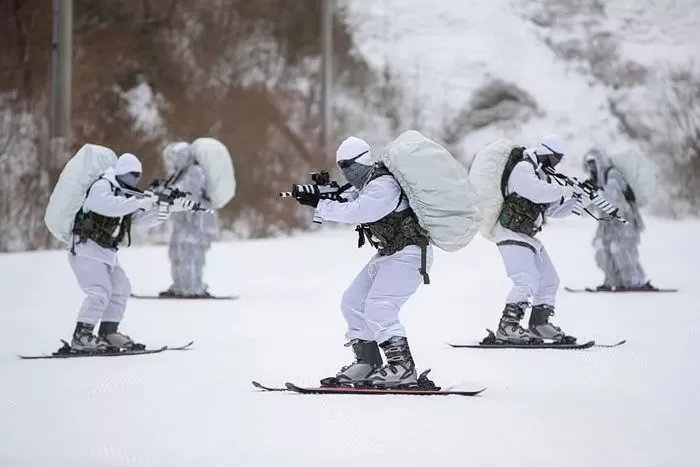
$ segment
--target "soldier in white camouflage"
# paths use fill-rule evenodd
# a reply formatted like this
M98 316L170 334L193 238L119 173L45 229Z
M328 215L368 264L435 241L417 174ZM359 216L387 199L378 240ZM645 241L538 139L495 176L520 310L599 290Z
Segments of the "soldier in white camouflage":
M210 297L207 286L203 281L203 270L205 263L206 252L210 249L213 240L218 236L219 230L218 220L215 213L186 211L174 214L171 218L173 223L172 235L170 240L168 253L171 264L172 285L159 295L165 297L189 298ZM209 208L209 199L206 192L207 182L205 170L197 163L192 146L186 142L178 142L168 145L163 154L165 165L170 177L170 186L188 193L188 199L201 203L202 207Z
M640 263L638 248L645 226L637 204L635 194L622 172L615 167L610 158L603 151L593 148L584 156L584 168L590 175L590 179L595 186L602 191L606 199L619 208L619 214L629 221L628 224L604 221L599 222L593 242L596 263L604 274L603 284L598 286L598 290L653 289Z

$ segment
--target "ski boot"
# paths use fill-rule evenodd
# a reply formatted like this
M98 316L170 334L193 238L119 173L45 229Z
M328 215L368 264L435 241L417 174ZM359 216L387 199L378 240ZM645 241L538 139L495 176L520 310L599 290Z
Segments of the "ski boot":
M145 350L145 345L135 342L128 336L117 331L120 322L113 322L103 321L100 325L98 334L109 346L109 347L118 351L132 351Z
M159 293L159 297L166 298L183 298L183 294L180 293L174 290L171 285L167 290L166 290Z
M212 298L212 295L205 289L198 293L188 294L174 290L172 287L168 289L159 293L159 297L166 298L178 298L182 299L205 298Z
M567 335L558 327L549 322L549 317L554 315L554 309L551 305L541 304L532 307L529 323L529 330L532 334L537 336L542 339L547 339L562 344L575 344L577 340L576 337Z
M357 339L353 339L344 346L352 346L356 360L352 363L342 367L335 377L325 378L321 380L321 386L345 386L352 385L359 386L366 385L367 379L374 371L382 366L383 362L382 357L376 342Z
M399 336L395 336L380 344L387 360L387 364L380 368L370 375L368 379L371 385L375 387L396 388L403 388L417 387L418 381L415 365L406 337Z
M486 344L500 344L504 343L515 344L538 344L543 341L536 335L523 328L520 324L520 320L524 317L525 309L529 306L529 302L521 302L517 303L510 303L506 304L496 333L494 342L485 342L488 337L481 343Z
M108 349L108 344L102 337L93 335L94 326L95 325L81 322L77 322L72 338L69 350L77 352L86 352L91 353L104 352Z

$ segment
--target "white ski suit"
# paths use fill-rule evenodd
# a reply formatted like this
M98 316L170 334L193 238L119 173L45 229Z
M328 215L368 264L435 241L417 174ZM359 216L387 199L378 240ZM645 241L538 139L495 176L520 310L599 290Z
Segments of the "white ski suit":
M648 281L640 263L638 248L641 238L641 234L645 228L640 211L634 201L634 195L623 174L614 167L609 157L599 150L591 150L584 159L584 163L589 160L595 160L595 182L607 200L619 208L619 214L630 222L627 225L612 221L603 221L599 222L593 242L596 263L604 273L603 287L641 287ZM586 163L586 171L591 168Z
M543 244L539 239L508 229L497 223L494 229L495 239L502 257L508 277L512 280L513 286L506 299L506 303L514 303L527 302L531 297L533 306L543 304L554 307L560 281L556 270ZM506 188L506 195L514 192L521 196L539 204L549 204L545 215L553 218L564 217L573 213L578 199L571 197L572 192L555 183L550 183L547 176L540 168L536 170L529 161L521 161L513 167ZM541 215L535 226L541 226L544 219Z
M171 264L172 284L168 291L176 295L193 296L206 294L206 287L203 281L203 271L206 253L219 232L218 220L215 213L185 211L173 213L172 217L173 227L168 253ZM188 193L188 199L200 203L204 207L210 207L206 194L207 181L204 169L196 163L191 146L187 143L177 143L165 155L168 166L174 175L173 186Z
M80 287L87 295L81 306L78 316L78 322L96 325L99 321L120 322L124 316L126 304L131 292L131 285L124 271L118 263L117 249L105 248L90 239L80 243L78 236L74 235L73 244L69 253L69 262ZM110 168L92 185L82 206L83 213L93 212L100 215L113 218L131 217L132 224L139 224L147 226L157 225L161 222L157 217L157 206L147 210L140 209L140 200L134 197L127 198L115 191L119 186L115 178L114 169ZM112 236L117 237L119 226Z
M374 255L356 277L342 296L341 311L347 323L346 340L360 339L381 344L394 336L406 337L406 332L398 317L400 309L415 292L423 280L419 271L421 258L420 246L410 245L393 254L386 256ZM324 220L350 224L358 224L374 222L395 211L400 212L409 208L408 200L402 195L400 186L393 176L381 176L369 182L361 190L350 192L348 197L349 201L344 203L328 200L320 200L314 215ZM429 245L427 250L426 273L431 269L433 258L433 247Z

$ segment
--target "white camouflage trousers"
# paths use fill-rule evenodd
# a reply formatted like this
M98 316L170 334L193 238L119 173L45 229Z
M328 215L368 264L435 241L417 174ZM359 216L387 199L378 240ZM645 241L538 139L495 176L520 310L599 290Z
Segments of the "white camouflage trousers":
M131 285L124 271L119 265L111 266L90 258L69 254L69 262L80 287L87 295L83 302L78 315L79 322L95 325L100 321L121 322L125 312L126 304L131 292Z
M205 258L208 246L192 243L177 243L171 242L169 249L169 255L171 262L171 274L173 283L170 290L179 294L186 295L199 295L205 292L205 287L203 283L203 270L205 263Z
M634 239L627 240L623 238L622 241L610 241L606 242L601 239L596 239L594 244L595 248L595 257L596 263L604 273L604 285L612 287L638 287L645 284L646 280L646 276L639 260L638 246Z
M560 282L557 272L544 246L538 253L525 246L515 245L502 245L498 247L502 257L508 277L512 280L513 284L505 303L512 303L527 302L531 297L533 306L543 304L554 306Z
M400 309L415 292L424 280L419 272L420 262L420 248L413 246L409 246L391 256L374 256L355 278L343 295L341 302L341 311L347 323L347 331L345 336L347 340L359 339L381 343L394 336L406 336L406 332L398 317ZM428 246L426 268L428 273L432 265L433 257L432 246Z

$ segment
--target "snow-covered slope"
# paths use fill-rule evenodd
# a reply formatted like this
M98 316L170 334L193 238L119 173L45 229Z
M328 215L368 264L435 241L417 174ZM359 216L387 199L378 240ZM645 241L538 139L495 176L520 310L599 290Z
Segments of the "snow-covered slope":
M443 0L428 2L421 0L346 0L351 22L362 52L375 67L383 70L386 65L398 78L407 95L404 111L404 124L412 125L411 113L417 105L422 113L421 127L438 138L445 124L450 124L469 103L476 90L496 80L514 83L534 99L539 111L528 118L494 124L461 135L460 144L463 153L469 157L487 142L504 135L530 146L544 133L558 132L570 142L569 169L578 168L583 152L598 144L609 150L628 150L637 144L624 135L610 106L610 99L625 99L625 109L642 112L648 93L635 87L646 88L643 76L665 66L666 62L687 63L700 50L699 7L694 0L633 2L625 0L495 0L472 2L461 0ZM621 94L634 91L633 102ZM630 81L619 86L620 79Z
M651 220L641 248L645 268L656 285L681 288L676 294L600 296L560 293L555 319L568 333L605 343L628 339L622 348L579 351L463 350L448 349L444 341L474 341L484 336L484 328L496 326L508 284L496 247L479 237L463 251L451 254L437 252L430 286L423 286L402 312L416 360L441 386L488 387L479 398L422 398L402 396L309 396L255 391L251 379L276 386L290 380L310 386L351 360L351 351L343 346L344 323L337 308L341 293L372 252L367 248L358 250L353 230L331 231L285 239L216 244L209 255L205 277L214 292L241 294L235 302L130 301L123 330L152 346L196 341L193 350L146 356L99 359L20 361L14 355L47 352L59 347L58 338L69 338L82 297L62 251L0 255L0 466L205 466L288 467L376 465L581 466L692 466L700 411L700 381L697 358L700 353L700 292L694 266L700 263L699 222L674 223ZM579 286L600 282L589 243L595 226L591 220L551 221L543 236L565 284ZM125 248L120 257L137 293L156 293L168 285L169 264L165 247Z

